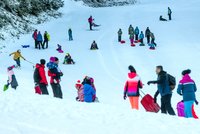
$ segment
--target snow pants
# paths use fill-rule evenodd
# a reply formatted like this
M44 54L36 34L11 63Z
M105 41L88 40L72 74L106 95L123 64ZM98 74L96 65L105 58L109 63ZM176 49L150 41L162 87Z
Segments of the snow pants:
M184 104L184 109L185 117L188 118L193 118L192 109L194 102L195 101L185 101Z
M40 83L39 86L41 91L43 95L49 95L47 88L47 85L46 85L42 83Z
M162 96L161 99L161 113L167 114L167 113L171 115L175 115L175 113L171 105L171 102L172 94L167 94L169 95Z
M58 83L51 83L51 86L53 91L54 97L62 99L63 97L63 96L60 84Z
M134 109L139 110L139 97L137 96L132 97L134 96L130 97L129 96L130 105L131 103L131 108Z

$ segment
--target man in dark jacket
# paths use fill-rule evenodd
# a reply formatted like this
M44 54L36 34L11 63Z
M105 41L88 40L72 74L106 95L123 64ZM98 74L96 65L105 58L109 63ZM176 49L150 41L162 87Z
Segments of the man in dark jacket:
M154 96L154 101L156 102L158 94L162 95L161 96L161 112L167 114L167 113L171 115L175 115L175 113L171 105L172 92L170 88L168 74L164 71L162 66L157 66L156 68L156 72L158 76L157 80L153 81L150 81L147 83L148 85L153 84L157 84L158 89Z
M34 81L36 85L39 85L40 89L42 93L42 94L47 95L49 95L47 88L48 84L46 77L45 71L45 67L46 61L43 59L41 59L40 62L40 64L36 64L36 69L37 69L34 74Z
M145 36L147 39L147 44L151 43L150 42L150 36L151 32L148 26L145 32Z

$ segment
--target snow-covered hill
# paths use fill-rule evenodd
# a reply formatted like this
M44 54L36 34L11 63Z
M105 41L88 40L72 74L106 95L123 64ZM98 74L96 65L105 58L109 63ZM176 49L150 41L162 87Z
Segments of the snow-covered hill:
M200 57L199 49L200 50L198 35L200 31L199 21L200 3L198 0L188 1L186 4L184 0L170 1L171 0L162 1L154 0L151 2L148 0L140 0L140 4L132 6L104 8L97 9L83 6L83 3L66 0L65 7L60 11L64 14L62 18L40 25L36 28L43 32L47 30L51 35L50 49L46 50L35 50L31 34L23 36L20 40L10 41L6 41L7 46L0 55L0 88L2 89L7 80L6 68L11 65L15 64L9 54L9 53L21 48L23 56L28 60L37 63L42 58L48 60L50 56L56 56L63 60L65 54L58 54L55 50L58 43L62 45L65 53L69 52L77 63L72 66L60 65L61 70L65 73L61 83L64 96L63 100L53 98L51 88L49 87L50 96L41 96L34 94L32 77L33 73L32 65L22 60L22 70L15 70L16 76L20 85L16 92L10 88L7 92L0 91L0 134L81 134L100 134L107 133L124 134L137 133L142 134L151 133L158 134L163 133L190 134L200 134L199 120L179 118L160 114L146 113L140 104L140 111L134 111L130 109L129 101L123 101L123 88L128 72L127 66L131 64L136 68L144 83L149 80L156 79L155 70L155 65L163 65L166 71L180 79L182 70L189 68L193 71L191 75L196 82L199 90L200 85L199 72L200 74L198 60ZM123 45L117 44L117 32L120 27L124 31L123 38L128 42L128 26L131 24L145 30L147 26L154 32L158 46L156 51L150 51L147 46L143 47L130 47L129 43ZM86 75L94 77L100 103L88 104L84 103L75 102L76 92L74 85L78 79L82 79ZM92 14L96 23L103 25L95 31L88 31L87 18ZM161 14L166 18L167 8L169 5L173 11L173 20L170 22L159 22L158 18ZM143 91L153 95L157 86L148 86L145 84ZM174 92L172 103L174 109L176 110L176 105L182 98ZM68 42L67 32L68 28L72 28L74 36L74 42ZM97 51L89 51L90 44L95 39L100 49ZM31 48L26 49L22 49L21 45L31 44ZM195 106L197 114L200 115L200 110L199 106ZM200 93L198 89L197 97L200 101Z

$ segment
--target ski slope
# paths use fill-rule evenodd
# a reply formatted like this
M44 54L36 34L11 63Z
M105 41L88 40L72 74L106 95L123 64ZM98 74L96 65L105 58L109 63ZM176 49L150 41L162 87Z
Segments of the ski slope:
M32 34L24 35L18 40L10 40L3 42L7 46L0 55L0 88L2 89L7 80L7 75L6 71L7 67L16 63L8 55L12 52L20 48L24 57L31 62L36 63L42 58L48 61L50 56L58 56L62 64L65 53L70 53L75 61L77 65L64 65L60 64L60 68L64 74L61 82L64 100L53 98L52 91L50 85L48 88L50 96L41 96L34 94L33 72L33 68L31 64L22 60L22 70L14 70L19 84L17 91L10 89L6 92L0 91L0 134L81 134L79 133L88 134L126 134L135 133L142 134L151 133L158 134L163 133L190 134L200 134L199 120L189 119L168 116L162 114L146 113L140 104L140 111L134 111L130 109L129 100L123 101L123 89L127 76L128 70L127 68L130 64L134 66L145 84L143 91L152 95L156 92L156 86L146 86L148 80L156 79L155 66L159 65L163 65L165 70L176 77L179 82L182 70L190 68L192 72L191 76L196 82L198 89L200 88L199 69L200 64L198 61L200 54L199 38L200 28L199 22L200 4L199 0L188 1L180 0L173 1L167 0L163 1L155 0L142 0L136 5L132 5L123 7L95 8L86 7L80 2L74 2L69 0L65 0L65 6L61 11L63 14L62 18L55 20L36 26L39 31L43 32L47 30L51 34L51 39L48 50L35 50ZM154 32L158 46L156 51L150 51L147 46L143 47L130 47L128 33L128 28L130 24L137 26L144 32L147 26ZM74 86L77 80L81 80L86 75L94 78L98 96L100 103L89 104L76 102L75 99L77 93ZM159 22L158 19L161 14L166 18L167 9L168 5L172 8L173 14L171 22ZM90 15L94 17L97 24L102 26L93 31L89 31L87 20ZM120 27L123 31L123 38L127 43L122 45L117 42L117 32ZM176 103L183 99L174 91L172 102L174 110L176 110ZM98 51L88 51L93 40L97 42L99 49ZM73 29L74 42L68 42L68 27ZM58 44L63 45L64 54L60 54L55 50ZM31 45L31 48L26 49L22 49L20 45ZM200 106L195 106L197 115L200 115ZM200 91L198 90L196 94L200 102Z

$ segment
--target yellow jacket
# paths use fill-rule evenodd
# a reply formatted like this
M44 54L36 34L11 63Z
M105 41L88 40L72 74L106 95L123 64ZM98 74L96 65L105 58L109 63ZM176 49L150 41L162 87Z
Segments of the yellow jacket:
M13 58L15 60L19 59L20 58L24 59L25 61L25 59L21 54L20 52L14 52L9 55L14 55Z

